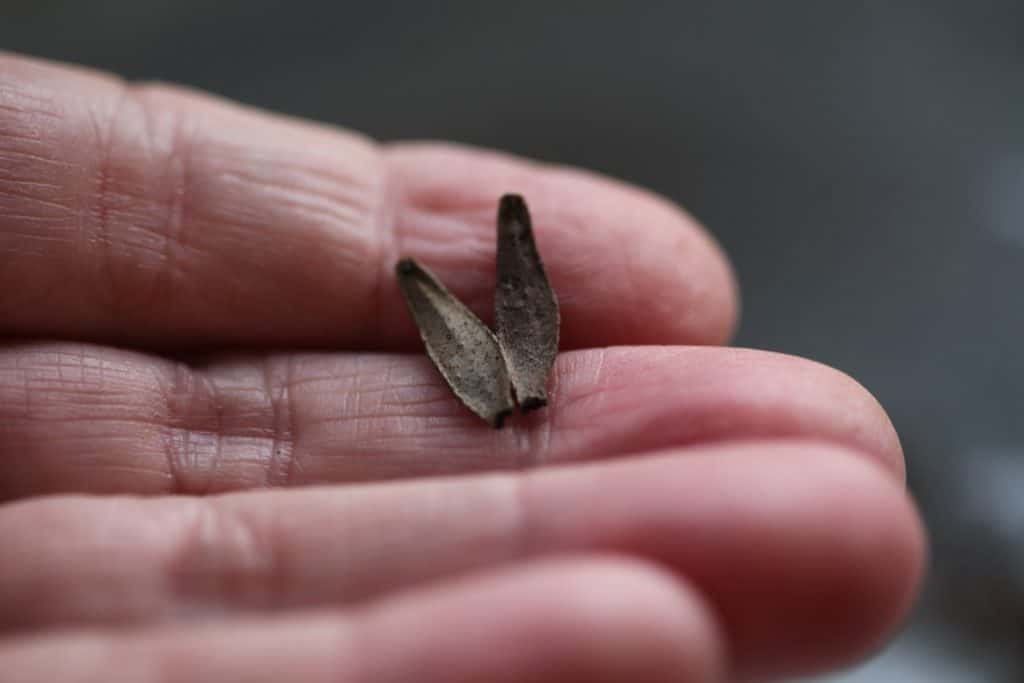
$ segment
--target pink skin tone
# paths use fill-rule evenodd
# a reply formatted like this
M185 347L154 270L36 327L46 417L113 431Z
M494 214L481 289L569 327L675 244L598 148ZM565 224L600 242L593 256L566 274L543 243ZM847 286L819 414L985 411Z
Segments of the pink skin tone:
M924 531L904 488L903 454L896 433L879 404L855 380L817 363L772 353L724 348L738 317L736 285L722 252L693 219L660 198L596 175L447 144L380 145L351 133L257 112L174 87L126 85L109 76L13 56L0 56L0 335L0 584L0 670L19 681L439 681L741 681L825 670L855 662L883 644L912 605L925 565ZM391 272L400 255L416 255L486 321L492 304L495 202L506 191L527 196L548 274L561 302L563 344L546 409L493 431L458 405L423 355Z

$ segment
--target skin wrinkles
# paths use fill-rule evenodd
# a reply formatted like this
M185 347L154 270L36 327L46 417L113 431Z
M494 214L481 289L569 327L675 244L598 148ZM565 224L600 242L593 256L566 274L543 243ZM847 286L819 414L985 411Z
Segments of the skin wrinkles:
M900 441L879 403L854 380L826 366L778 354L722 347L737 323L738 291L727 261L709 233L672 202L597 174L448 143L380 144L357 134L260 112L174 86L130 83L85 70L0 54L0 416L0 671L21 682L265 680L454 681L756 680L813 673L848 664L876 650L910 609L928 558L920 520L906 492ZM486 325L494 325L494 201L510 191L527 197L562 322L548 405L495 431L460 406L425 357L391 270L400 253L415 255Z

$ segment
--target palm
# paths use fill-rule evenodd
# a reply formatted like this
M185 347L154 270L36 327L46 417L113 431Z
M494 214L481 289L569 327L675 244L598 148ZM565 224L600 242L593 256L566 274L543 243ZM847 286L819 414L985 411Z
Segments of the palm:
M724 342L736 310L729 270L710 240L684 215L655 198L604 179L467 149L433 145L378 147L347 134L276 119L162 88L125 90L113 81L9 57L0 59L0 332L10 339L0 352L0 452L4 456L0 513L0 668L21 680L215 680L705 680L820 669L860 656L904 613L921 569L921 532L902 488L902 452L886 416L867 393L844 375L806 361L762 352L689 345ZM564 351L555 367L549 408L492 431L454 401L422 353L390 272L399 254L415 254L480 314L489 310L493 279L493 202L506 190L529 197L549 274L562 303Z

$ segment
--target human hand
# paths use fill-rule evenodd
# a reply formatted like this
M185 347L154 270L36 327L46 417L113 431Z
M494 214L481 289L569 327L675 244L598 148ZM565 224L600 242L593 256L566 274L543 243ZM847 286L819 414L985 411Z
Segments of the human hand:
M702 346L727 341L736 313L733 281L722 255L691 219L658 198L594 175L449 145L377 145L353 134L271 116L165 86L127 86L105 76L10 56L0 58L0 336L0 565L0 680L20 681L570 681L725 681L810 671L846 664L873 649L908 609L923 568L923 532L903 488L903 452L878 403L853 380L815 363L772 353ZM492 305L495 205L505 191L528 198L545 264L561 305L563 351L554 369L548 408L493 430L460 406L426 358L392 276L399 255L415 255L484 318Z

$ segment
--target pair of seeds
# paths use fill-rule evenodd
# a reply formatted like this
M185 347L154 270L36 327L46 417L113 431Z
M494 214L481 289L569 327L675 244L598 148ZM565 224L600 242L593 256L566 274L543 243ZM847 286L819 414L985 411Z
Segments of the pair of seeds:
M509 194L500 198L498 214L495 305L495 333L440 283L434 275L411 258L402 259L395 265L399 284L430 358L454 393L469 409L496 428L500 428L517 401L522 412L544 407L547 402L547 381L557 353L560 321L557 300L547 278L534 241L531 220L522 196Z

